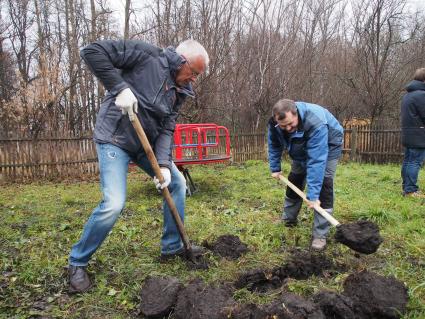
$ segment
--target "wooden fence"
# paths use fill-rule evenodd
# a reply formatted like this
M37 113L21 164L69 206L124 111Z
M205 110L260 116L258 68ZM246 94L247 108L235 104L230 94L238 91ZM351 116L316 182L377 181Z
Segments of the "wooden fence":
M0 181L20 181L47 178L48 179L64 178L85 176L97 173L97 160L94 143L92 141L91 133L82 135L77 135L67 132L50 132L41 134L35 139L20 135L12 136L5 138L0 138Z
M98 173L96 152L91 133L76 135L69 133L45 133L34 139L23 136L10 136L6 138L0 138L0 182L9 181L19 181L39 179L51 179L87 177ZM400 162L403 157L399 129L388 129L365 126L357 127L346 127L344 134L344 157L348 160L377 163ZM247 133L240 132L231 134L231 149L233 162L243 162L247 160L267 160L267 144L265 132L251 132ZM224 153L224 145L214 151Z
M354 161L365 163L377 163L381 164L388 163L400 163L403 158L403 147L401 144L401 130L390 128L383 126L376 126L364 125L362 126L358 126L346 127L344 130L344 150L345 158Z

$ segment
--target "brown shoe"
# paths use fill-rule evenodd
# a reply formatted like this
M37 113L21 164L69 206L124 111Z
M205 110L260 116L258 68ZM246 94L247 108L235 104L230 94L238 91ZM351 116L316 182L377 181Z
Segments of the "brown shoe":
M407 193L404 194L405 197L409 197L420 198L425 199L425 194L422 193L418 191L415 192Z
M92 287L92 283L84 266L74 266L70 265L68 270L69 278L69 292L72 293L82 293L87 291Z

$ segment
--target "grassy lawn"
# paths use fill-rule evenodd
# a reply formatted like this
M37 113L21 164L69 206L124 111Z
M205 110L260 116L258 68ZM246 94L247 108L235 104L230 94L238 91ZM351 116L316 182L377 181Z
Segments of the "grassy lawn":
M172 275L184 282L199 276L208 282L234 281L241 271L260 267L265 268L281 265L288 255L287 249L295 246L309 248L312 213L303 207L300 217L300 225L294 229L284 228L280 220L284 186L269 177L267 162L251 161L243 165L191 167L191 175L201 190L187 199L186 225L189 238L194 242L212 241L220 235L235 234L250 247L250 252L236 261L228 261L212 256L209 270L189 271L182 261L166 264L158 263L160 237L162 230L161 198L145 175L137 171L130 173L128 185L128 201L125 210L110 235L91 261L89 271L95 274L96 287L88 294L68 296L65 267L71 245L78 239L84 223L100 199L99 182L69 183L40 183L1 186L0 198L0 318L24 318L40 316L47 318L128 318L136 315L141 285L148 275ZM383 275L393 275L408 286L410 298L406 318L425 318L425 200L401 197L400 165L375 165L341 164L337 171L336 190L336 218L342 223L364 218L379 224L384 241L377 253L361 257L346 247L331 241L325 253L329 258L348 267L348 272L329 278L312 277L307 280L290 280L287 288L306 297L324 288L341 290L344 279L352 272L367 269ZM272 296L260 296L243 289L236 292L236 299L260 303L269 301ZM425 173L421 171L420 187L425 188ZM286 174L290 167L285 163Z

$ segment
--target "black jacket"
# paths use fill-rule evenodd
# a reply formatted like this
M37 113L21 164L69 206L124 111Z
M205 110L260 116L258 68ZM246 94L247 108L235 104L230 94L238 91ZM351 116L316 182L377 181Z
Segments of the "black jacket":
M184 88L177 86L174 80L176 72L184 61L181 56L177 54L173 48L162 49L144 42L135 40L115 41L106 40L92 43L81 50L81 56L92 71L108 91L102 103L97 117L93 140L100 143L111 143L127 151L133 159L144 152L136 133L131 124L127 115L122 115L120 110L115 104L115 98L120 91L126 88L131 88L138 101L138 117L152 146L157 159L160 166L171 167L173 134L179 110L186 96L194 96L190 85Z
M414 80L408 84L406 88L407 92L402 99L401 108L402 142L403 146L410 148L425 148L425 82Z

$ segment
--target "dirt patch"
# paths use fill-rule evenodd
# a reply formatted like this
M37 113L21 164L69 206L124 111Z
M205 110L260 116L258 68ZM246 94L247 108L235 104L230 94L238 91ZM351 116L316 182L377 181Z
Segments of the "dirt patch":
M228 318L228 311L234 306L235 302L232 297L232 292L230 288L225 286L221 286L214 287L205 285L200 279L192 282L180 291L178 296L174 314L177 319L220 319Z
M186 264L189 269L194 270L204 270L209 269L209 264L208 259L206 255L194 255L193 258L194 259L186 258Z
M375 252L379 247L383 240L379 233L379 228L375 223L368 221L359 221L354 223L342 224L338 226L335 235L335 240L347 246L356 251L366 254L371 254Z
M179 282L177 278L171 277L148 277L143 284L140 295L141 302L139 308L141 313L148 318L162 318L167 316L172 310L177 300L177 294L184 286Z
M249 290L255 292L263 293L280 287L286 278L303 279L307 279L313 275L320 276L331 276L335 265L322 254L307 252L295 251L287 263L280 267L277 267L271 270L261 269L255 269L247 272L241 275L234 284L236 288L240 289L245 287Z
M264 309L270 318L295 319L326 319L326 317L318 306L312 302L307 300L300 296L289 292L284 292L278 299L274 301L270 304L265 306Z
M271 270L259 269L255 269L247 272L241 275L234 284L237 289L245 288L253 292L264 293L268 291L276 289L282 286L282 279L278 275Z
M215 254L230 260L235 260L237 259L248 251L247 245L240 240L239 237L232 235L223 235L219 236L215 242L211 244L207 242L204 243L204 246L209 249Z
M404 284L393 277L384 277L368 271L361 272L348 276L344 283L344 294L352 299L354 303L354 310L359 318L383 318L387 319L398 318L405 312L408 299L407 289Z
M301 280L309 278L313 275L318 276L322 276L325 272L330 270L334 267L333 263L322 254L303 251L295 251L290 258L289 262L280 267L277 268L273 271L282 279L287 278L287 277Z
M353 311L354 305L352 300L348 297L334 292L328 291L321 291L312 297L312 299L320 308L326 317L326 318L341 319L357 319Z

